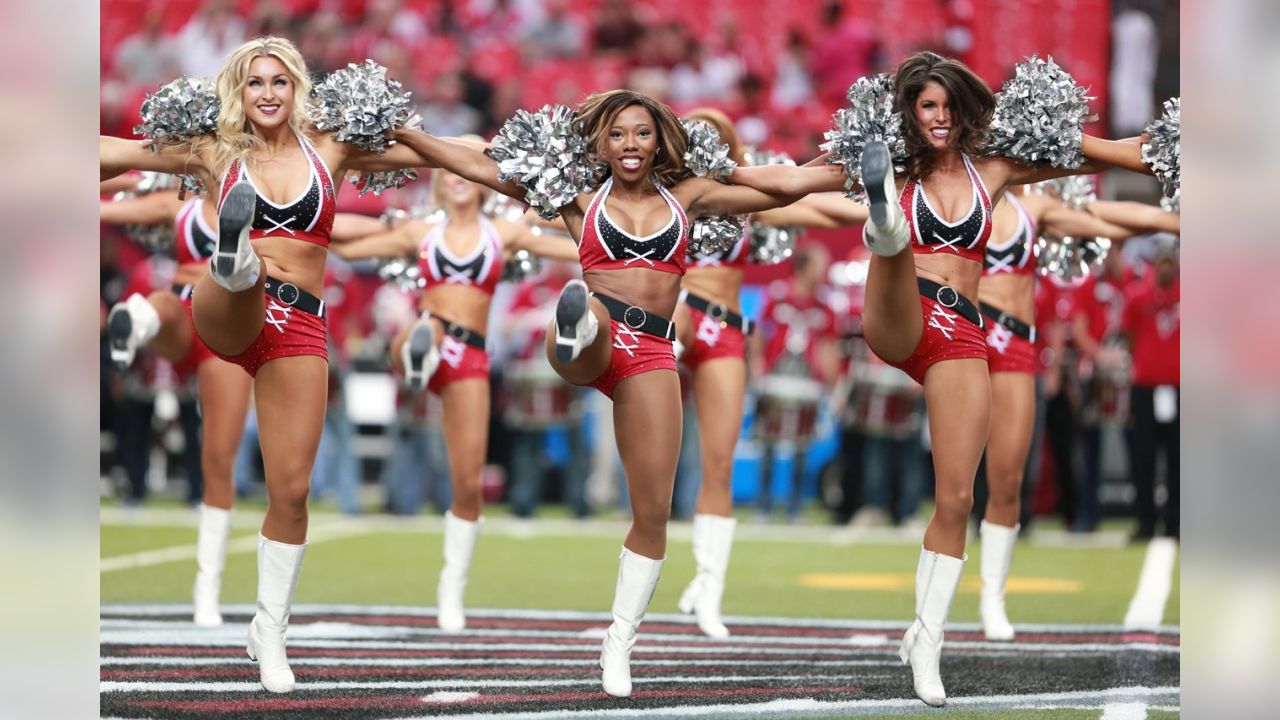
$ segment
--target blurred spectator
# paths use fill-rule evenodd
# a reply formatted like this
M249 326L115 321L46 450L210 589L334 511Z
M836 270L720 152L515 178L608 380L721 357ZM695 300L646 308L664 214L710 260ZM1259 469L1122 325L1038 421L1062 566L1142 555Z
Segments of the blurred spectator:
M630 53L645 35L645 27L636 16L633 4L627 0L604 0L596 13L594 20L593 45L597 52Z
M770 99L775 108L784 110L810 103L813 96L813 81L809 67L809 46L803 34L795 29L791 29L785 50L777 59L776 73Z
M329 11L315 13L306 23L301 31L297 44L312 73L326 73L343 67L347 63L346 46L344 39L344 27L339 14Z
M420 107L419 111L422 117L423 128L433 134L446 137L480 132L483 119L480 112L463 101L465 85L459 73L445 73L434 81L428 101Z
M670 101L677 104L690 105L709 102L717 103L726 99L732 94L743 70L742 64L735 55L727 54L711 55L698 40L689 40L687 44L687 54L672 70L670 84Z
M468 3L462 21L464 32L460 35L467 48L480 52L490 45L510 42L517 38L520 31L530 20L512 0L481 0ZM541 8L540 3L534 7Z
M182 70L187 75L215 77L228 56L247 39L245 21L235 13L232 0L209 0L198 13L183 27L178 36Z
M181 57L173 38L166 34L163 27L164 11L162 4L157 3L148 7L142 18L142 27L139 32L128 37L119 45L114 58L114 67L117 74L131 84L151 88L174 79L181 74Z
M1156 521L1155 484L1158 450L1164 450L1166 495L1163 510L1164 530L1167 535L1179 538L1180 432L1179 406L1180 402L1180 289L1177 239L1165 235L1158 244L1153 277L1136 285L1126 297L1123 326L1131 345L1133 360L1133 383L1131 407L1134 423L1132 473L1136 494L1137 526L1134 539L1146 539L1155 535Z
M1112 42L1113 54L1110 80L1112 133L1117 136L1126 137L1139 134L1151 119L1154 106L1154 87L1159 51L1159 34L1151 15L1135 0L1120 0L1112 26Z
M282 0L262 0L253 5L252 11L248 18L246 37L250 38L265 36L290 36L294 34L290 15Z
M845 18L844 3L839 0L831 0L824 6L822 27L818 37L813 44L812 67L820 98L824 102L835 105L841 104L850 85L860 77L870 74L875 65L881 44L869 23L851 16Z
M580 19L570 13L569 0L548 0L546 8L546 17L538 23L531 25L522 37L525 60L531 64L549 59L564 59L580 57L586 48L586 32Z

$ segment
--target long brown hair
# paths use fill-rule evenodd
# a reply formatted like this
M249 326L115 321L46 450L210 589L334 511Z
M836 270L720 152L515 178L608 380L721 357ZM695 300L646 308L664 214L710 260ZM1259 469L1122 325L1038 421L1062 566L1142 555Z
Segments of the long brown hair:
M577 108L577 120L580 130L587 138L590 152L597 155L618 114L627 107L639 105L649 111L655 121L658 144L658 151L653 164L653 173L664 186L670 187L691 176L683 161L689 138L675 113L666 105L638 92L620 89L594 94L585 99ZM612 171L605 168L604 178Z
M730 147L729 157L741 166L745 165L745 149L731 120L720 110L709 107L699 107L687 112L684 119L693 120L700 120L706 122L716 129L719 134L721 142Z
M967 155L979 155L987 141L988 131L995 107L995 96L985 83L962 62L926 51L914 54L901 63L896 71L894 108L902 114L902 124L907 156L907 173L911 178L924 179L932 172L938 157L916 120L915 102L927 83L931 81L938 83L947 93L950 107L952 148Z

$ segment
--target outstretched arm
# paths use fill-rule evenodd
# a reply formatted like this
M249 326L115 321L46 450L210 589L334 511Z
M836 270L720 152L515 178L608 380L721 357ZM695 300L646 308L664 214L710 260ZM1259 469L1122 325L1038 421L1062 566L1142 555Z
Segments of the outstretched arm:
M729 178L730 182L755 189L763 193L798 197L809 193L844 190L846 178L842 168L836 165L805 166L769 165L735 169Z
M155 192L147 195L115 201L102 200L100 204L100 220L105 223L112 224L160 225L174 222L176 215L183 205L176 192Z
M498 163L479 150L469 145L440 138L421 131L402 128L396 131L396 140L406 148L414 152L426 161L426 166L443 168L468 180L478 183L521 201L525 198L525 190L514 182L502 182L498 180Z
M404 257L414 252L417 240L425 233L425 224L418 222L410 222L390 231L378 232L355 239L340 242L335 235L331 250L343 258L350 260L370 258L381 258Z
M762 211L785 206L800 198L799 194L770 193L743 185L729 185L706 178L691 178L680 183L676 193L684 205L691 219L701 217L744 214Z
M1087 161L1076 169L1052 167L1038 168L1005 158L998 158L1007 177L1003 184L1010 185L1027 184L1062 177L1097 173L1115 167L1149 175L1152 171L1141 161L1140 138L1136 137L1122 140L1110 140L1084 135L1081 150Z
M1081 237L1086 236L1104 237L1114 240L1121 240L1129 237L1136 233L1133 229L1107 222L1087 212L1074 210L1056 203L1045 211L1040 220L1040 226L1043 233L1060 237L1067 236Z
M336 243L346 243L380 233L388 228L378 218L356 213L336 213L331 234L331 242Z
M769 225L797 225L814 228L836 229L865 223L870 215L867 206L852 200L837 192L825 192L807 195L788 206L755 214L753 220Z
M1168 232L1180 235L1180 215L1144 203L1124 201L1094 201L1086 205L1085 209L1094 216L1104 221L1129 228L1137 233L1154 232Z
M568 237L535 233L531 227L522 223L495 222L503 234L504 251L509 256L517 251L524 250L532 254L549 259L576 262L580 260L576 242Z
M173 174L189 174L205 169L199 157L191 152L188 144L164 145L157 151L151 149L151 141L147 140L140 141L108 136L100 136L100 180L107 180L130 170L148 170Z

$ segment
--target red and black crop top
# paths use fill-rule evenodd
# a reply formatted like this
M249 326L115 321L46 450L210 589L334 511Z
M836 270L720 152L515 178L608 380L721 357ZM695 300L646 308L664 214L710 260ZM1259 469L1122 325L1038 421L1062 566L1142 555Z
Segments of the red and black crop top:
M463 257L459 257L450 252L445 241L445 229L448 223L447 217L428 232L419 248L419 264L422 276L426 281L425 289L443 285L453 285L476 288L492 296L502 275L502 241L496 227L482 215L479 219L481 237L470 253Z
M176 259L179 265L185 265L206 262L216 250L217 233L208 226L203 216L204 199L197 197L187 201L178 212L175 222L176 236Z
M984 276L990 276L1002 274L1033 275L1037 264L1033 261L1034 255L1035 240L1038 234L1035 221L1020 202L1010 193L1004 196L1017 213L1019 220L1018 229L1002 246L988 240L985 251Z
M583 234L579 247L580 261L583 270L618 269L638 267L683 275L687 262L688 220L684 210L670 192L654 178L654 184L672 211L671 220L660 230L646 237L636 237L620 229L609 216L605 204L613 183L610 176L597 191L585 214Z
M900 194L899 203L910 225L915 254L936 255L940 254L955 255L980 263L984 261L986 244L990 236L992 223L992 202L983 182L968 156L962 156L972 186L972 204L969 212L961 219L953 223L946 222L932 208L921 182L915 179L908 179Z
M335 215L335 187L328 169L308 140L298 133L299 143L309 161L310 181L307 187L296 199L285 205L278 205L266 199L253 183L248 171L239 158L233 160L223 179L218 207L232 186L242 179L254 187L257 197L251 234L252 239L267 237L288 237L328 247Z

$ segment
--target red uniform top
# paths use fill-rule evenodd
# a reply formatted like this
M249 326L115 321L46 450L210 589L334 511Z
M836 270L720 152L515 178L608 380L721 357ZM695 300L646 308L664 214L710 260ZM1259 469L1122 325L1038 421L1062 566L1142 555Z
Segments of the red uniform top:
M764 359L766 370L772 371L786 351L802 356L806 361L811 372L815 375L820 368L817 351L820 341L834 339L836 332L836 318L829 306L813 294L801 296L795 294L793 286L788 281L776 281L769 288L770 297L762 313L759 329L764 343Z
M1035 241L1038 236L1038 231L1035 221L1020 202L1011 194L1006 194L1006 198L1017 213L1019 220L1018 228L1011 237L1001 244L990 241L986 245L984 265L984 276L993 276L1001 274L1032 275L1036 269L1036 264L1033 260L1035 253Z
M1167 287L1161 287L1153 278L1134 285L1127 294L1123 319L1123 328L1131 337L1133 361L1134 383L1141 386L1180 385L1180 281L1176 279Z
M913 253L918 254L952 254L980 263L984 262L986 247L992 229L992 202L980 176L966 154L963 158L972 186L972 204L968 214L954 223L946 222L934 211L920 182L910 178L905 184L899 196L899 204L907 219L913 239Z
M688 221L684 210L668 190L654 179L654 184L671 209L672 217L663 228L650 236L639 238L623 231L610 218L604 205L614 180L610 176L596 192L586 212L579 252L582 270L603 269L617 269L637 267L683 275L687 262Z
M419 255L419 264L426 289L442 285L458 285L475 288L491 296L494 292L502 274L503 254L501 238L495 226L485 216L480 216L479 221L481 238L469 254L463 257L456 256L449 250L445 241L445 229L448 223L447 217L428 232L420 246Z
M307 187L296 199L285 205L278 205L268 200L254 187L257 197L250 238L255 239L270 236L292 238L328 247L335 216L335 187L329 171L320 157L305 136L298 134L299 143L310 162L310 181ZM219 198L219 206L233 185L242 179L253 186L253 182L241 160L234 159L224 175Z
M1105 275L1091 275L1075 290L1074 297L1075 312L1084 316L1089 336L1099 343L1121 329L1121 317L1126 289L1139 279L1138 275L1130 268L1126 266L1118 278Z
M203 199L197 197L187 201L176 216L176 258L179 265L201 263L208 260L216 249L217 233L208 226L203 217Z

